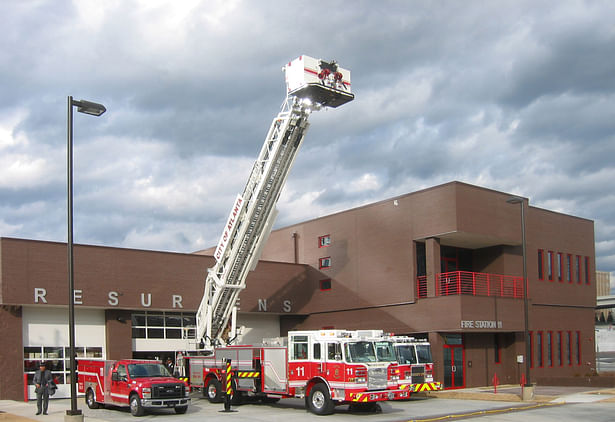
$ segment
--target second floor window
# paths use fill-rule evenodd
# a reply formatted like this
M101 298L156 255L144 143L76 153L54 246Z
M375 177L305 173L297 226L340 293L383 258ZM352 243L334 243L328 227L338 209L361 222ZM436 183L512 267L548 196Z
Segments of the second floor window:
M331 267L331 257L326 257L322 258L319 258L319 269L322 269Z
M320 236L318 239L318 246L319 248L326 247L331 245L331 236L329 235L323 235L325 236Z

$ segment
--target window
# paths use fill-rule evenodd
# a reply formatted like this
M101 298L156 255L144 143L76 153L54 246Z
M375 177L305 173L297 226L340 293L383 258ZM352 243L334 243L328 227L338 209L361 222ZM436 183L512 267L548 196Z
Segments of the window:
M548 279L549 281L553 281L553 253L552 251L548 251L547 264L548 268L547 269Z
M341 345L338 343L327 343L327 359L331 361L332 360L342 361L342 354Z
M318 248L327 247L331 245L331 237L328 233L328 235L320 236L318 239Z
M325 280L320 280L320 290L322 291L326 291L331 290L331 279L323 279Z
M533 332L529 330L528 335L529 339L528 339L530 346L530 356L529 358L530 360L529 365L530 363L530 368L533 368L534 366L534 347Z
M582 362L581 355L581 340L580 331L576 331L576 348L577 364L580 366Z
M559 282L563 282L563 263L562 254L563 253L559 252L557 254L557 274L558 280Z
M51 371L57 384L68 384L70 381L70 348L61 346L57 347L31 346L23 347L23 364L24 372L27 376L28 384L33 386L33 380L34 374L39 368L40 362L43 361L47 363L47 369ZM75 352L78 358L103 359L103 347L75 347Z
M570 283L572 283L572 256L571 254L567 254L566 269L567 281Z
M566 348L567 346L567 361L569 366L572 366L572 356L571 352L572 348L572 338L571 331L567 331Z
M132 314L132 338L169 339L195 338L196 314L192 313L170 312L145 312Z
M313 359L318 360L322 359L321 358L321 344L319 343L314 343L313 348Z
M292 354L291 359L296 360L307 360L308 358L307 354L308 350L308 336L291 336L292 350L291 348Z
M543 367L544 366L543 355L543 332L538 330L537 335L537 362L539 367Z
M547 337L547 362L549 367L553 367L553 351L552 332L548 330Z
M544 267L543 269L544 261L543 256L544 252L541 248L538 251L538 276L539 280L544 280Z
M581 258L578 254L576 257L576 265L575 270L577 282L579 284L581 284Z
M501 362L501 352L498 334L494 334L494 350L495 358L494 360L496 364L500 364Z
M331 257L326 257L322 258L319 258L319 269L322 269L331 267Z
M558 363L560 367L563 366L563 357L562 338L562 332L558 330L557 337L557 351Z
M589 257L585 257L585 284L589 285L590 283L590 261Z

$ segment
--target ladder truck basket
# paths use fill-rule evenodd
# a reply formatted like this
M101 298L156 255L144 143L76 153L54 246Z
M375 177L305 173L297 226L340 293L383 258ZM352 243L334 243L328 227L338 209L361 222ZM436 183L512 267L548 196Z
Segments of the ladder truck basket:
M300 56L300 57L288 63L284 68L286 80L288 95L303 98L307 98L312 101L328 107L337 107L354 99L354 96L351 91L350 71L339 67L335 61L328 62L307 56Z

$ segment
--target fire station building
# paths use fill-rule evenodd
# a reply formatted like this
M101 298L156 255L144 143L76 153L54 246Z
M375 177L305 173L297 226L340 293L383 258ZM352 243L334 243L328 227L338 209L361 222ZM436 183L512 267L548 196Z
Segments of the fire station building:
M575 384L585 382L595 368L594 309L596 296L593 221L530 206L526 198L520 205L506 202L512 195L458 182L453 182L294 225L272 232L256 270L251 273L241 297L238 325L242 326L241 344L257 343L261 338L282 335L293 329L378 329L430 339L435 365L435 377L448 388L491 385L495 373L502 384L519 383L529 363L533 382ZM214 264L211 250L185 254L80 245L75 247L76 356L110 359L131 357L162 358L195 349L194 318L203 292L206 269ZM24 379L30 381L39 360L50 362L61 383L58 394L68 394L68 283L65 244L30 240L0 238L0 323L3 346L0 350L0 399L19 399L24 397ZM524 209L531 357L524 362L524 298L521 205Z

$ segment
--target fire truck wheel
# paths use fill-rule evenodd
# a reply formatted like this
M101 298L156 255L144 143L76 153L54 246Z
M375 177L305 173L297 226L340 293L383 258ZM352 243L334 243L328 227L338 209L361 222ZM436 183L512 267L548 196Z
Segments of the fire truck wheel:
M331 400L327 386L322 383L318 383L311 390L309 394L307 405L309 410L313 413L317 415L327 415L333 413L335 403Z
M177 414L185 414L188 408L188 406L176 406L174 409Z
M142 405L141 406L141 401L138 395L133 393L130 397L130 411L133 416L142 416L144 413L144 409Z
M213 378L209 378L203 391L203 395L208 399L210 403L219 403L223 401L222 398L221 383L217 379Z
M87 390L85 399L86 401L87 406L91 409L97 409L101 406L95 400L95 398L93 390L91 388Z

